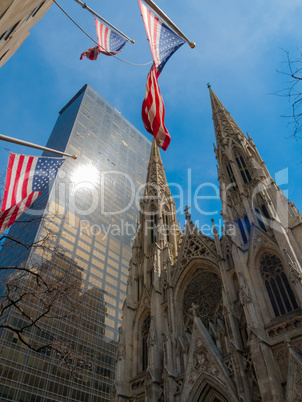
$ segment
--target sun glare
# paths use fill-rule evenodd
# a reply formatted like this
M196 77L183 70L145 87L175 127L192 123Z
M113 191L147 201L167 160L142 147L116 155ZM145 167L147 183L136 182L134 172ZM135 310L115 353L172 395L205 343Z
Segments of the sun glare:
M78 189L81 188L91 188L95 186L98 183L99 179L100 173L97 168L91 165L80 165L77 170L76 170L72 176L72 180L74 184Z

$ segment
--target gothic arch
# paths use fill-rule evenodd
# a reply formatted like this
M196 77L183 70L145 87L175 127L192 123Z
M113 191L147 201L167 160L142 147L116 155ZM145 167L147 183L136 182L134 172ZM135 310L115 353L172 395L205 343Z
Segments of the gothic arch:
M188 285L195 271L200 267L207 271L215 273L220 278L220 271L218 265L214 263L211 259L204 257L193 257L183 269L177 280L175 284L175 299L180 300L183 296L184 290Z
M227 389L225 385L215 378L205 373L201 373L200 377L195 383L187 398L186 399L191 402L235 402L238 398L231 396Z
M140 374L143 370L143 359L142 361L144 351L143 350L143 337L142 337L144 325L149 316L151 318L151 310L147 307L143 306L141 310L137 312L136 319L133 326L132 336L134 348L133 346L133 356L132 361L136 363L136 367L132 367L133 372L133 376Z
M149 214L149 217L151 214L155 214L158 215L159 213L159 211L157 203L153 200L150 200L148 204L146 209L148 214Z
M295 294L295 290L290 282L284 259L276 249L266 247L259 250L255 258L255 268L256 274L255 278L259 285L258 289L260 289L263 294L263 302L270 307L266 310L270 312L270 316L265 319L270 320L295 310L298 306L297 301L298 299Z
M240 173L242 180L244 184L247 184L252 181L249 164L246 157L242 151L238 146L235 146L232 151L233 157L233 161L234 159L237 168Z
M268 230L266 229L270 227L270 219L271 219L269 211L266 206L266 204L261 194L257 194L255 198L253 198L252 205L252 211L259 227L266 232Z
M164 231L167 242L170 242L171 240L171 236L170 229L172 221L172 218L171 209L167 203L165 203L162 205L161 212L162 218L162 222L164 226Z
M232 190L236 190L237 188L237 183L234 172L233 167L233 163L231 162L226 154L224 154L221 159L221 164L219 165L223 167L223 172L229 184L233 184Z
M207 284L208 281L213 281L216 287L212 289L213 297L217 287L221 292L221 302L222 300L222 283L218 266L211 261L205 258L195 258L189 262L179 277L175 287L175 294L174 298L175 302L175 311L179 312L177 315L178 325L185 333L185 325L190 326L189 320L190 320L189 314L184 313L184 300L188 287L193 283L194 285L194 278L197 274L202 276L201 280L209 290L210 288ZM215 308L214 303L211 307L212 298L205 298L210 303L205 306L204 314L210 313L211 308ZM217 306L220 302L219 294L217 299L213 300L213 303L217 302ZM186 302L185 310L189 309L188 303L189 299ZM194 300L194 289L192 289L193 297Z

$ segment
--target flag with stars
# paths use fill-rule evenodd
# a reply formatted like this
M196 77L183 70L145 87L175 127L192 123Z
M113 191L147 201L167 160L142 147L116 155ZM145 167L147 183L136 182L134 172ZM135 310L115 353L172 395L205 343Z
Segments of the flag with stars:
M108 56L114 55L120 52L125 45L127 40L104 25L97 19L95 18L96 29L99 46L97 46L90 48L81 54L80 61L85 57L91 60L97 60L98 56L100 53L104 54Z
M54 179L58 170L65 159L61 158L43 157L38 157L16 154L10 154L7 171L4 191L4 195L0 215L0 235L18 219L21 215L38 197L44 189L48 186L50 181Z
M161 72L163 68L166 63L176 50L186 42L175 33L165 24L148 8L139 0L139 3L149 43L153 57L153 60L158 71Z
M139 3L154 62L147 77L145 96L142 107L142 119L145 127L148 132L153 135L157 142L158 146L165 150L168 148L171 138L169 133L165 126L164 120L165 114L165 108L158 82L158 78L165 65L174 52L186 42L176 34L166 25L148 8L139 0Z

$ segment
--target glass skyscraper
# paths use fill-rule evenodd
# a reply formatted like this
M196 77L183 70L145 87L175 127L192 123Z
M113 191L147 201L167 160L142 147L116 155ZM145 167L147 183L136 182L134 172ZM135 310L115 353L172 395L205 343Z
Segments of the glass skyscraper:
M58 119L47 144L51 148L78 155L77 161L67 157L49 191L42 193L28 213L23 215L21 221L14 224L9 233L11 237L20 240L20 245L6 240L0 252L0 266L38 267L47 264L49 274L58 277L66 271L77 285L73 295L83 310L78 317L65 317L61 321L56 318L41 323L47 330L44 334L32 327L25 333L32 345L41 343L46 334L61 339L74 351L69 360L77 359L77 374L73 375L66 365L60 363L55 351L48 347L35 352L23 345L16 334L1 328L0 367L0 400L27 401L108 401L114 378L116 344L118 339L118 328L121 323L121 310L126 294L128 264L131 256L131 246L135 235L138 207L135 198L137 190L145 183L151 147L151 142L130 124L125 118L90 87L86 84L59 113ZM22 324L22 315L8 311L0 320L13 325ZM23 244L31 244L41 239L47 239L47 247L26 249ZM10 276L18 275L13 271ZM32 309L39 308L31 304Z

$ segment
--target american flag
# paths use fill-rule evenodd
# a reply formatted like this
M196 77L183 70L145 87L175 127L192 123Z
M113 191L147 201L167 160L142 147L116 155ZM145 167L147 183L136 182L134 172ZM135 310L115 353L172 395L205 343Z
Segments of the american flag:
M153 58L154 63L151 68L147 78L145 97L142 108L142 118L146 129L156 139L159 146L166 150L169 145L171 138L164 124L165 109L163 100L158 83L158 78L165 64L176 50L186 42L176 34L166 25L148 8L139 0L139 3L143 19Z
M50 180L54 179L57 172L65 159L61 158L43 157L38 157L16 154L10 154L7 171L3 199L0 216L0 235L18 219L21 215L37 198L41 193L49 184Z
M163 99L161 95L160 90L157 79L160 72L156 68L154 63L147 77L145 93L145 98L143 102L142 109L142 119L145 127L148 132L153 135L157 142L158 146L165 150L167 149L170 143L171 137L164 124L165 110Z
M125 45L127 40L104 25L100 21L95 18L96 29L99 46L97 46L90 48L81 54L80 61L85 57L91 60L97 60L99 53L104 54L108 56L114 55L120 52Z

